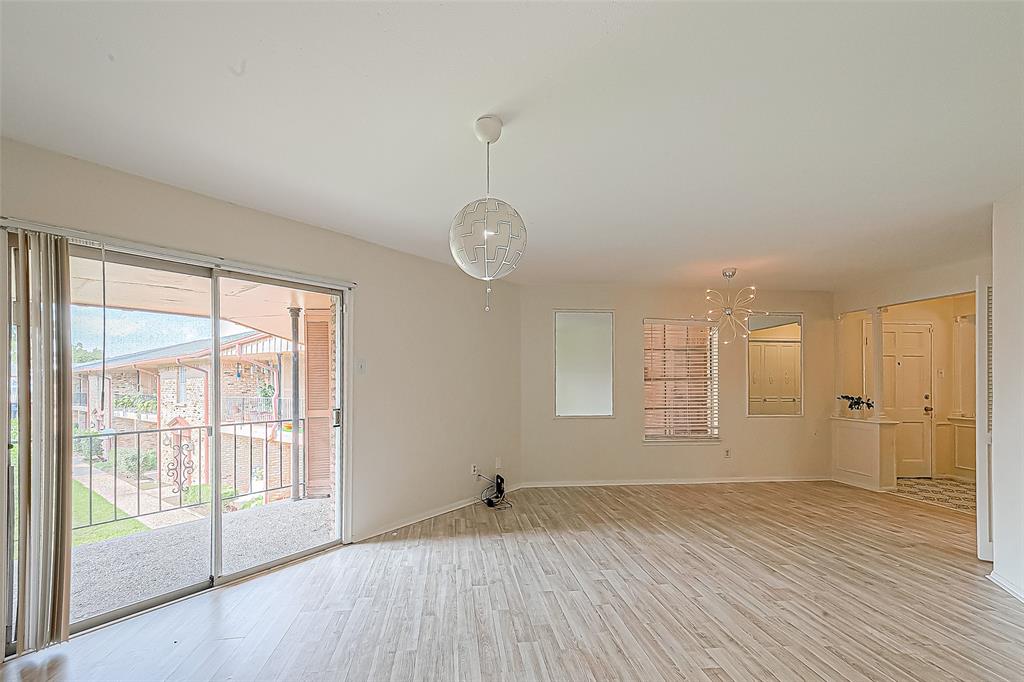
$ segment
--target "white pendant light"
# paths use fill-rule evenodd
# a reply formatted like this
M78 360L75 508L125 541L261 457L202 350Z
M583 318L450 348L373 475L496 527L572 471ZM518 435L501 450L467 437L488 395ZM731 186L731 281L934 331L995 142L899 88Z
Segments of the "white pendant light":
M750 315L758 312L749 307L754 302L757 287L749 286L741 289L732 297L715 290L706 289L706 300L709 304L706 319L713 327L722 343L727 344L739 337L745 338L749 336L749 330L747 322ZM737 267L724 268L722 274L728 284L737 273Z
M498 116L488 115L477 119L475 129L478 139L486 145L486 192L484 197L470 202L455 215L450 228L450 249L454 260L459 267L470 276L487 282L484 311L490 311L491 280L499 279L511 273L519 264L525 251L527 239L527 231L520 215L511 205L490 195L489 172L490 168L489 155L490 145L497 141L501 135L502 123Z

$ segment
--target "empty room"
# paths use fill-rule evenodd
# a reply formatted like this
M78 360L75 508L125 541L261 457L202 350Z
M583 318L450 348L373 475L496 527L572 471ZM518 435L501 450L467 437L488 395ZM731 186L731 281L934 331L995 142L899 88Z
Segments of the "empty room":
M1024 2L805 3L569 2L0 2L0 340L7 461L0 469L0 600L5 628L0 678L27 682L201 680L1024 680L1024 78Z

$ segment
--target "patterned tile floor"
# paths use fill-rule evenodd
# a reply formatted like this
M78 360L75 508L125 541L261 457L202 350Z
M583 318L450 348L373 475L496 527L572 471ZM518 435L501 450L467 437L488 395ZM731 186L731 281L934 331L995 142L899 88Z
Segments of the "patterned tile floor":
M976 491L974 482L965 482L948 479L934 479L900 478L897 482L897 489L893 494L946 507L959 511L972 514L976 513Z

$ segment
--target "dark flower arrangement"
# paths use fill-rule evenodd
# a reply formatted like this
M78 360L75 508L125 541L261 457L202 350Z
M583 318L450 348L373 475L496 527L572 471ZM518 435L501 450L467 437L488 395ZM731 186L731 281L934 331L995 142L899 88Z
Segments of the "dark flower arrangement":
M860 396L845 395L840 395L837 399L847 400L849 409L858 411L864 409L874 409L874 402L869 398L864 398Z

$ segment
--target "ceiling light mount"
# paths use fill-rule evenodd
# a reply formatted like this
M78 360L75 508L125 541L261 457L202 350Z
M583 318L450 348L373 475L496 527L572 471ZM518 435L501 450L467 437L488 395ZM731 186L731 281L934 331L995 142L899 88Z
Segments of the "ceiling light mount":
M485 115L480 117L475 121L474 128L477 138L483 143L488 144L492 144L498 141L502 132L503 122L498 116L492 115Z

